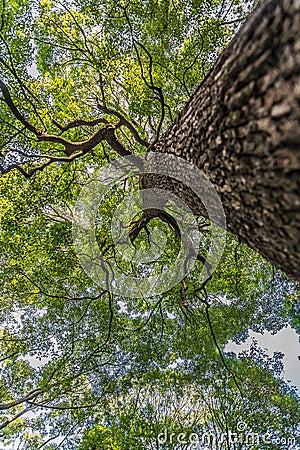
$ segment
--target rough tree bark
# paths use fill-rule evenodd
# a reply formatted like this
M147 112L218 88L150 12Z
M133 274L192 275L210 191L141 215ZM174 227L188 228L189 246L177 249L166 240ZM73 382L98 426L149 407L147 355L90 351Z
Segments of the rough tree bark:
M0 87L4 100L14 116L40 141L52 142L63 147L64 156L45 156L46 160L28 173L18 166L18 170L28 178L54 162L70 162L92 151L100 142L105 141L121 156L132 155L117 138L115 132L119 126L126 126L140 144L151 150L181 157L203 171L215 187L223 204L229 230L275 265L300 282L299 263L300 245L300 0L262 0L241 30L221 55L211 71L161 140L152 146L143 140L132 125L120 113L101 107L102 112L112 113L121 120L115 126L100 118L89 122L77 120L63 127L55 123L61 131L84 124L106 123L104 127L100 129L87 140L82 142L71 142L59 136L44 133L35 128L16 107L4 82L0 80ZM207 215L204 206L191 189L169 178L148 174L142 177L142 187L170 189L184 200L196 214ZM173 173L166 166L164 173ZM135 157L136 164L139 165L139 158Z
M263 0L230 44L221 55L211 71L161 140L155 146L154 150L176 155L194 164L206 174L218 192L224 207L230 231L237 235L247 244L260 253L273 264L300 282L299 264L300 246L300 0ZM185 201L196 212L203 214L202 204L191 191L178 183L166 178L148 175L143 178L143 187L170 188Z

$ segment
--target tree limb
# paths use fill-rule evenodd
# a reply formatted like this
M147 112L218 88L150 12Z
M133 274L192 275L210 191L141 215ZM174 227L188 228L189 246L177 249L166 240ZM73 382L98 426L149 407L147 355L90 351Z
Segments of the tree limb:
M74 128L82 126L94 126L100 123L103 123L108 124L108 121L104 118L97 118L99 119L90 120L90 121L78 119L71 122L64 126L61 125L55 120L52 121L54 125L58 128L63 132L64 132L72 128Z
M151 144L142 138L141 138L138 132L131 122L128 121L124 116L124 115L117 111L111 108L109 108L105 106L98 103L97 105L100 110L106 114L114 115L120 119L119 126L124 126L128 128L138 143L147 148L151 145Z
M5 422L0 425L0 430L3 429L9 425L23 415L28 412L36 408L35 406L30 406L32 407L29 407L20 412L10 419L6 420Z
M11 97L7 87L4 82L0 79L0 88L3 94L6 103L14 115L26 128L27 129L35 134L35 135L39 135L40 133L33 125L29 123L26 119L19 111L15 105Z
M0 410L7 410L13 407L29 401L34 399L43 392L39 389L35 389L35 390L29 393L28 395L21 398L12 402L0 405ZM1 425L0 428L1 430Z
M65 147L64 153L68 156L78 157L90 151L100 143L101 141L106 140L117 153L121 156L128 156L132 153L124 147L114 134L116 127L109 124L95 132L89 139L79 142L72 142L60 136L47 134L40 131L30 123L18 109L15 105L11 97L7 87L4 82L0 79L0 88L4 96L5 101L13 114L24 126L28 130L35 134L38 140L44 142L50 142L60 144ZM42 167L36 168L37 171L52 163L53 159L50 158ZM68 127L74 126L74 122L68 125L70 126ZM81 153L73 154L76 151ZM105 119L101 119L102 123ZM78 124L79 120L75 122ZM56 126L58 125L56 121Z

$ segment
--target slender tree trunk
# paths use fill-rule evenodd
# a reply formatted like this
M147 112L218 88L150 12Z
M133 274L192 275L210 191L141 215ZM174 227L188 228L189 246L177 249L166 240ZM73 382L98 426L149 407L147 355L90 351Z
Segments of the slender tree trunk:
M175 155L187 160L202 170L216 188L224 207L229 229L276 266L300 281L299 265L300 245L300 0L262 0L241 30L221 55L211 71L154 150ZM171 188L185 200L194 211L205 215L202 204L191 191L165 178L147 175L142 184L146 187Z

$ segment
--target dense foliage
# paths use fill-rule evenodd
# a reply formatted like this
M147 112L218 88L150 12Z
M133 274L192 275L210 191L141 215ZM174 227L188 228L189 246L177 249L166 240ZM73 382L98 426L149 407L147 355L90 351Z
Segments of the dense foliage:
M0 448L45 449L109 450L152 448L172 449L187 448L192 433L216 439L209 448L248 449L247 435L256 436L253 449L291 449L299 437L299 407L297 393L282 380L282 354L267 355L254 341L250 349L238 357L223 350L231 339L240 342L248 336L248 330L276 332L289 324L299 332L298 288L262 258L228 234L224 253L218 268L205 284L198 280L204 260L196 261L194 270L173 289L156 296L136 298L116 295L96 285L80 265L74 248L72 235L73 209L82 187L91 182L94 173L120 155L140 154L157 141L209 70L217 56L240 26L256 2L217 0L146 0L106 0L42 1L3 0L0 9L0 59L2 90L0 105L1 134L0 139L0 231L1 397ZM99 248L125 272L136 270L129 261L122 262L114 247L110 229L114 212L128 195L139 190L139 177L132 177L124 184L115 186L99 208L96 235ZM159 269L177 256L179 239L171 225L156 218L140 229L134 241L135 247L146 253L157 230L165 235L165 251L158 260ZM202 254L205 250L209 228L203 235ZM176 440L181 432L186 433L186 443ZM91 136L101 136L95 145L90 145ZM104 134L107 129L114 129L113 136ZM239 443L234 443L232 432L237 434ZM205 224L199 218L198 225L205 230ZM200 438L199 448L206 448Z

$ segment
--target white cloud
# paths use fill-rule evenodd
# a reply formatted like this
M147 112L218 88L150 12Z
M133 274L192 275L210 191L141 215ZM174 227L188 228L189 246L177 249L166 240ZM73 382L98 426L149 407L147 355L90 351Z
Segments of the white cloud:
M283 377L285 381L290 380L292 385L296 385L300 394L300 362L298 358L300 354L300 349L299 336L289 325L274 335L267 331L262 334L249 330L249 338L243 343L239 345L231 341L225 346L225 352L229 352L231 351L237 354L244 350L249 349L253 337L257 340L260 347L265 349L270 356L276 351L282 352L285 355L283 359L284 369Z

